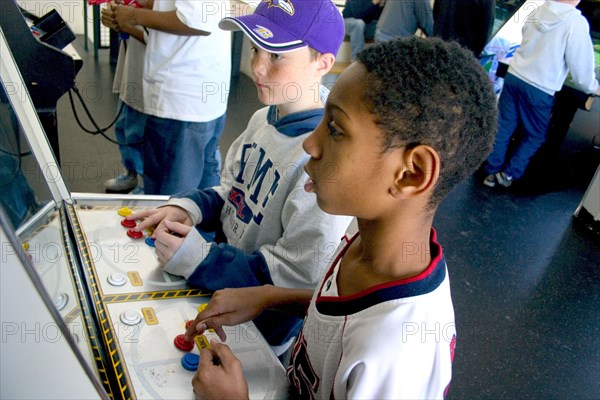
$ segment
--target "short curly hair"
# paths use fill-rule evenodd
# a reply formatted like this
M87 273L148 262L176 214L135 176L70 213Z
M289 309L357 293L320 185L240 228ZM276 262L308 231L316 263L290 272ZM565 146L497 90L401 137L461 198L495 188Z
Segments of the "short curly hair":
M413 147L419 145L429 145L437 151L441 160L440 176L428 205L435 209L452 188L474 172L486 158L492 148L497 125L496 99L489 79L473 55L455 42L446 42L436 38L424 39L413 37L408 39L397 39L368 47L358 55L358 61L365 66L369 75L365 87L364 99L384 137L383 152L401 146Z

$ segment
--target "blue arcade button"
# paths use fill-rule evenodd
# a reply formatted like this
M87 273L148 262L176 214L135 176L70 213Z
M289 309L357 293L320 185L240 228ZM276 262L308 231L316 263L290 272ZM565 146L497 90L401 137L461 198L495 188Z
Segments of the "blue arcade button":
M192 353L187 353L182 357L181 362L182 365L186 370L194 372L197 370L199 364L200 358L200 356L196 354Z

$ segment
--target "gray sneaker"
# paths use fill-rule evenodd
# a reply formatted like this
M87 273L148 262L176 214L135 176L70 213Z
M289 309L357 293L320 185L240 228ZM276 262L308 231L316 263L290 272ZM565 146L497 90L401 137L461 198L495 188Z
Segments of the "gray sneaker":
M494 175L487 175L482 184L488 187L492 187L492 188L496 186L496 179Z
M137 174L133 171L127 171L120 174L116 177L108 180L104 183L105 189L109 191L118 192L130 191L136 187L138 183Z
M508 175L504 172L502 171L495 174L495 177L498 183L499 184L504 187L510 187L512 183L513 179L513 177L509 175Z
M138 184L133 190L128 193L129 194L140 195L144 194L144 189L143 184Z

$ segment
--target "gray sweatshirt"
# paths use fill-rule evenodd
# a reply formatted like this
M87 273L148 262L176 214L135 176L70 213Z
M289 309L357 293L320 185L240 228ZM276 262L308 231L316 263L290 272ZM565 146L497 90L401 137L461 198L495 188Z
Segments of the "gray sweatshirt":
M523 41L510 64L509 72L524 81L551 95L560 90L569 72L571 73L573 83L576 88L586 93L593 93L597 90L598 82L595 78L595 70L593 46L590 35L588 22L574 6L556 1L546 1L543 5L529 15L523 27Z

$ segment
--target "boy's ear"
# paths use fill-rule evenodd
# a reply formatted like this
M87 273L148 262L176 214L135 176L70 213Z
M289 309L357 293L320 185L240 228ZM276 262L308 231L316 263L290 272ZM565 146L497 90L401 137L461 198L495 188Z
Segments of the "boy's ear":
M419 145L410 149L404 149L402 157L402 165L398 170L394 181L394 185L389 192L396 197L409 198L413 198L420 195L431 192L438 180L441 166L439 155L432 147L424 145Z
M335 56L331 53L323 53L325 54L320 54L317 60L318 65L317 69L320 75L323 76L329 73L335 62Z

